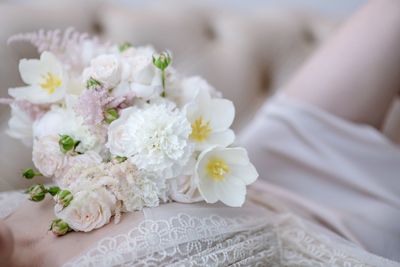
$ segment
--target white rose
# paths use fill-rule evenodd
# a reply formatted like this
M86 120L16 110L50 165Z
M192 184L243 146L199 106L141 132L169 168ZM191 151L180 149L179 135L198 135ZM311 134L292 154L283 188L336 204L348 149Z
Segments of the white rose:
M40 138L44 136L53 135L67 135L71 136L74 140L81 141L76 150L82 153L89 150L97 149L99 144L99 138L91 132L89 127L84 124L83 118L77 115L74 111L70 109L66 109L58 107L54 107L33 124L33 134L35 138Z
M90 67L84 70L83 76L86 81L91 77L99 81L107 87L110 88L115 87L120 82L121 78L121 66L119 58L117 56L109 54L101 55L91 60L91 64Z
M115 196L103 187L97 187L99 188L80 191L73 194L74 198L68 206L64 208L57 204L55 207L55 212L56 216L66 222L73 230L78 231L88 232L101 227L108 223L115 210L116 204L116 200Z
M65 155L61 151L58 143L59 137L56 135L48 135L50 136L45 136L38 139L34 141L32 159L34 164L39 171L46 177L50 177L54 175L63 168Z
M156 97L160 95L162 91L161 72L153 65L152 56L155 52L151 47L146 47L137 49L136 48L134 55L123 59L122 68L123 78L123 82L114 90L113 94L116 96L123 96L132 94L136 97L142 98L147 100Z
M219 98L223 95L213 87L205 80L199 76L192 76L187 78L186 78L181 81L180 90L176 90L177 97L176 101L180 102L178 103L182 105L183 105L192 101L193 101L198 94L200 90L205 92L209 94L212 98ZM168 96L168 91L167 94Z

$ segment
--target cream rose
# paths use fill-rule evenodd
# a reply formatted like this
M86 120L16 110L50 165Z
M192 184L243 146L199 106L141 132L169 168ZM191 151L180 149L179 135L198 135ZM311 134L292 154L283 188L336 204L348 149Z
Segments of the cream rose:
M92 167L96 166L102 162L101 156L97 153L93 151L88 151L87 153L70 156L66 156L63 167L55 174L55 181L59 186L63 187L67 187L71 185L78 178L82 171Z
M99 81L107 87L111 88L117 86L121 79L121 66L119 58L117 56L108 54L109 55L101 55L91 60L91 64L90 67L85 69L83 75L84 79L87 80L91 77Z
M56 216L66 222L73 230L78 231L89 232L95 229L99 228L108 223L115 210L117 200L113 194L103 187L99 187L94 189L92 188L77 192L73 194L74 198L68 206L64 208L58 204L55 207L55 212Z
M44 176L49 177L54 175L63 168L65 156L61 151L58 143L59 137L56 135L48 135L50 136L45 136L38 139L34 141L32 158L33 162L36 167Z
M124 58L122 65L123 81L112 93L116 96L125 96L131 94L136 97L142 98L146 100L157 97L161 94L162 90L161 72L155 67L152 61L152 56L155 52L153 48L149 47L144 47L142 48L136 49L134 55Z

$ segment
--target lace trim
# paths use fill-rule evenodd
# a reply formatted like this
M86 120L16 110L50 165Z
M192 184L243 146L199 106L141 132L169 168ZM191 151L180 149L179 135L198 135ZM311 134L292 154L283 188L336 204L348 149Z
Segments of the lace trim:
M195 217L185 214L180 214L167 220L146 220L126 234L106 238L102 240L92 249L80 257L63 266L176 266L278 266L303 266L307 267L324 266L358 267L379 266L399 266L398 264L368 253L357 247L308 229L303 225L302 221L290 215L275 215L278 219L275 223L267 222L267 218L225 218L215 215L203 218ZM253 222L252 226L248 222Z
M176 261L182 257L187 257L191 255L195 255L201 252L214 247L219 243L226 239L233 232L240 232L254 227L263 221L259 218L250 217L246 216L241 218L227 218L216 215L200 218L181 213L167 220L146 220L126 234L105 238L99 242L97 246L89 251L79 258L68 263L64 266L111 266L124 264L128 266L133 264L151 266L155 263L154 266L159 266L161 262L163 263Z

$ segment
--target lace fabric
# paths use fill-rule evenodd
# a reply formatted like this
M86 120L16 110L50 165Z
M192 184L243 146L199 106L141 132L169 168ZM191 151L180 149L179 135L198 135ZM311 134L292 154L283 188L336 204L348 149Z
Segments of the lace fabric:
M194 266L277 266L289 267L300 266L304 267L325 266L350 267L375 266L400 266L400 264L369 253L355 245L320 227L289 213L280 214L261 209L256 206L248 206L239 210L219 207L192 204L187 206L173 205L156 209L149 209L144 220L138 226L118 235L105 237L87 251L66 263L65 267L76 266ZM20 191L0 193L0 217L5 218L26 198ZM180 213L174 211L184 210Z
M364 266L400 266L396 263L365 252L356 246L337 237L331 237L321 232L315 232L307 228L300 219L290 214L278 215L272 220L261 216L251 218L247 217L229 218L213 215L201 218L185 214L180 214L165 220L146 220L126 234L103 239L92 249L63 266L192 266L308 266L312 267L317 266L359 267Z

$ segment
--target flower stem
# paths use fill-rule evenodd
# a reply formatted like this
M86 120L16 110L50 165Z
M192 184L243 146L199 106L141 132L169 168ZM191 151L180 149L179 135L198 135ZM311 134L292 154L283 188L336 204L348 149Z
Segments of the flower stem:
M165 73L165 69L163 69L161 73L162 77L162 81L163 91L161 94L162 97L166 97L166 89L165 91L166 87L165 82L166 78Z

